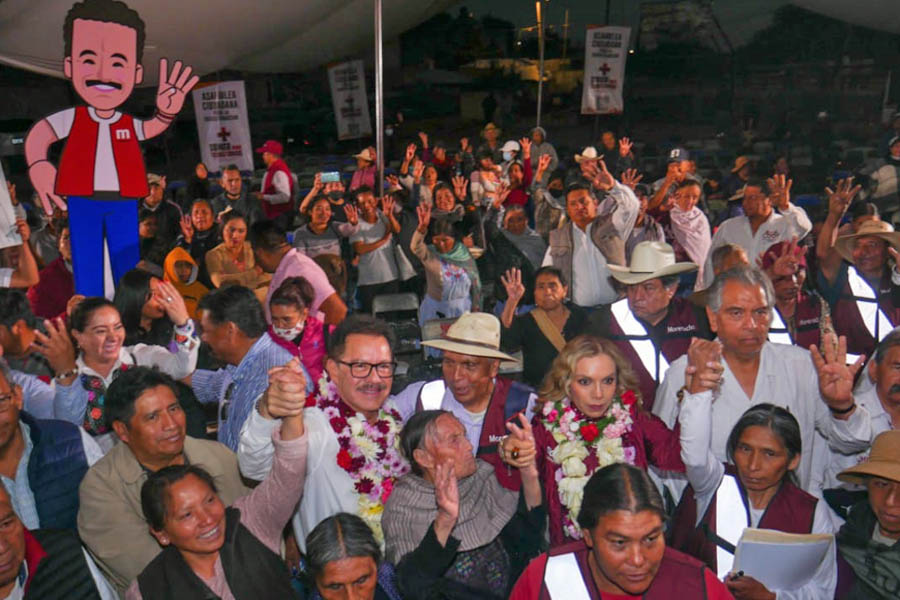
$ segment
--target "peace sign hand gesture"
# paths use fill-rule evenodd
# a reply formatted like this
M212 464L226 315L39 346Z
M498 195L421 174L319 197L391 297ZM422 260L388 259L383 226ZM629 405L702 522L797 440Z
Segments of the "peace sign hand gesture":
M173 64L171 72L168 71L168 62L166 58L161 58L159 69L159 84L156 101L156 108L162 116L171 119L179 113L183 106L187 95L199 81L199 76L195 75L191 76L193 67L187 66L182 66L180 59Z

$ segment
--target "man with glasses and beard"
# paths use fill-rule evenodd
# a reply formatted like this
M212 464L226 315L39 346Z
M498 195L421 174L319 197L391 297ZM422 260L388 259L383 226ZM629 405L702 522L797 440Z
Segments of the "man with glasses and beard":
M396 365L393 354L394 334L387 323L367 315L358 314L347 318L332 333L325 365L329 381L320 383L314 406L304 409L304 425L309 439L305 490L292 522L295 538L304 552L306 537L320 521L341 511L358 515L372 528L377 540L381 543L381 512L395 480L409 468L399 451L400 414L387 401ZM271 416L264 398L248 419L241 433L238 455L241 471L245 477L261 481L271 468L274 452L272 433L281 422Z

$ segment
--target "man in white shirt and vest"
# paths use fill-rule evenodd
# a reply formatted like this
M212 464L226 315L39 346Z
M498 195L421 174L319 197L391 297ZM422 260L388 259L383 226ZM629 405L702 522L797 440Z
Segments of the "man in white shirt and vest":
M900 321L900 274L896 266L900 244L900 234L888 223L879 219L861 222L855 232L849 227L839 229L839 225L860 186L850 187L851 180L840 181L835 191L829 190L829 212L817 242L817 255L819 259L819 289L832 308L832 315L836 332L847 337L847 353L870 357L876 346ZM892 257L895 265L889 264Z
M500 351L500 321L489 313L464 313L448 329L443 338L423 342L423 345L443 350L442 379L411 384L393 399L405 423L415 413L422 410L443 409L453 413L466 430L466 436L477 457L493 465L500 483L509 489L518 490L520 485L518 469L509 470L501 460L497 451L500 440L507 434L506 422L518 423L517 414L524 412L527 419L531 420L536 395L530 387L499 374L500 361L515 361L513 357Z
M698 265L688 262L676 262L673 248L668 243L645 241L636 245L629 267L609 266L613 278L625 286L626 296L608 307L604 306L592 314L588 330L595 335L612 340L629 361L639 378L642 401L647 411L652 408L657 387L665 375L670 362L685 354L693 337L711 338L704 313L687 299L675 296L679 283L679 274L696 270Z
M727 243L738 244L745 249L752 264L770 246L781 241L790 241L794 238L803 239L812 229L812 224L804 210L790 203L790 182L785 183L782 175L776 179L770 180L768 184L757 178L751 178L743 189L743 205L744 215L733 217L723 222L713 236L704 273L704 283L708 288L714 277L710 254L718 247Z
M566 192L566 211L570 222L550 232L549 245L541 265L558 267L571 283L569 287L569 299L579 307L590 308L615 301L617 294L608 280L609 274L608 264L626 265L625 242L630 235L640 209L640 202L631 189L616 181L606 169L603 161L599 161L600 168L592 185L606 192L606 196L599 206L590 188L582 184L571 185Z
M768 342L767 337L774 300L772 285L764 273L754 267L738 267L718 275L709 291L707 311L711 329L719 336L715 341L694 340L691 344L714 344L719 346L717 366L721 373L719 390L713 394L711 450L719 461L726 462L726 440L734 425L747 408L763 402L769 402L789 410L799 422L803 449L799 466L796 471L801 488L813 493L809 485L821 478L813 473L813 456L824 438L832 450L846 453L859 452L870 445L873 429L869 411L857 404L852 393L853 378L862 366L861 360L848 367L845 358L845 341L842 337L836 344L833 335L826 340L824 357L815 347L812 352L796 347ZM653 410L670 428L675 426L682 399L687 403L691 396L685 387L688 359L686 355L673 362L663 382L658 389Z

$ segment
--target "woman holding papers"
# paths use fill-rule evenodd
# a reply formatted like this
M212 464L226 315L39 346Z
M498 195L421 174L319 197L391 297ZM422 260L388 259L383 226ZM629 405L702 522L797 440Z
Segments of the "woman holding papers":
M809 573L809 581L795 590L768 590L764 584L734 567L734 551L745 528L750 527L800 534L818 533L833 534L834 528L826 505L796 486L793 471L800 462L801 440L799 426L795 418L785 410L767 403L756 405L745 412L732 430L727 443L727 454L732 464L721 464L710 450L712 391L694 396L681 407L680 424L681 453L690 483L678 508L671 536L671 546L702 560L724 580L735 598L741 600L775 598L782 600L828 599L833 598L837 579L835 552L833 543L815 573Z

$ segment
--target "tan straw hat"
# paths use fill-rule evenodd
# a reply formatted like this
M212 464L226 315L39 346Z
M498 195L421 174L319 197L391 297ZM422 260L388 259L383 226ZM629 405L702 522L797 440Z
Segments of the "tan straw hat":
M883 239L900 252L900 232L896 232L891 224L880 220L870 220L862 223L855 234L843 235L837 238L835 245L836 252L843 258L852 264L853 260L852 254L854 242L856 238L867 236L873 236Z
M353 158L362 159L371 162L375 162L376 158L375 151L372 149L367 147L357 154L353 155Z
M422 345L438 349L467 355L500 359L507 361L517 361L514 357L500 351L500 336L501 330L500 321L492 314L481 312L472 313L466 312L457 319L447 330L442 339L422 341Z
M732 173L736 173L742 169L742 168L750 163L750 159L746 156L738 156L735 160L734 166L731 171Z
M612 277L618 281L627 285L638 284L652 279L674 275L699 269L694 262L675 262L675 254L672 246L664 242L652 241L644 241L636 245L632 253L631 262L628 267L609 264L608 268L611 272Z
M492 130L497 132L498 136L502 133L502 129L500 128L492 122L488 122L482 130L482 137L488 131Z
M900 482L900 430L889 430L878 435L873 442L869 456L867 460L853 467L846 469L837 475L838 479L845 482L864 485L866 476L874 476Z

